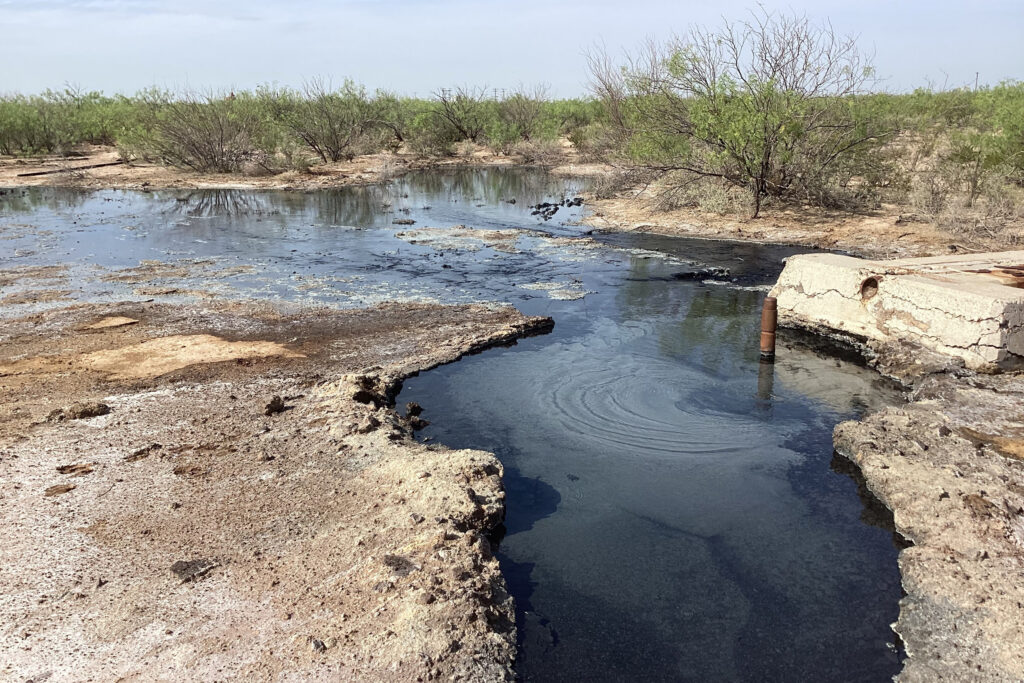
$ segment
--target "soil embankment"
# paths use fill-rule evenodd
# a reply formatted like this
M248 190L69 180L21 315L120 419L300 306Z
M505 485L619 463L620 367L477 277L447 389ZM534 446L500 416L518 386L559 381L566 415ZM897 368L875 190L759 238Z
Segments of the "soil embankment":
M657 208L657 198L649 188L625 193L609 198L588 200L587 205L591 212L585 223L597 229L645 232L673 236L797 245L821 249L837 250L868 258L882 259L916 257L969 252L992 251L1011 248L1020 241L1019 235L974 236L957 235L941 230L934 225L904 213L896 206L885 206L869 213L824 210L812 207L767 209L756 219L703 212L689 208L666 211Z
M908 653L900 681L1024 681L1024 413L1024 379L1019 375L953 377L943 373L922 381L906 407L888 408L861 421L843 423L835 429L836 449L859 466L869 489L893 512L896 530L914 545L901 551L899 563L905 592L896 628Z
M7 322L0 343L0 515L6 540L0 547L0 644L2 677L20 680L150 680L156 678L294 680L510 680L515 648L513 608L485 534L504 517L502 466L492 454L421 445L412 440L416 409L403 417L390 405L401 378L462 355L545 329L551 320L525 317L510 308L394 304L354 311L289 309L246 303L187 306L140 303L72 306Z

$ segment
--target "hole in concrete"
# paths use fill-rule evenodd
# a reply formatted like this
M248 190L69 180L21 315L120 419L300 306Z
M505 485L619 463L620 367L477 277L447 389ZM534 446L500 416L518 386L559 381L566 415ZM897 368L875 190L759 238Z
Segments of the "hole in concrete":
M879 281L876 277L869 277L862 282L861 289L861 296L862 300L867 300L876 295L878 291Z

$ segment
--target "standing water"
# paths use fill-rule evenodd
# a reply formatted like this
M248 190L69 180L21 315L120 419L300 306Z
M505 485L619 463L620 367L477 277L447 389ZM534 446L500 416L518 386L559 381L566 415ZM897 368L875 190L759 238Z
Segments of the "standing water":
M889 625L896 618L900 584L891 532L870 525L855 483L832 467L833 425L897 398L871 372L800 346L781 346L775 366L758 363L759 307L791 248L619 234L580 240L579 207L561 206L550 220L530 206L576 196L581 184L515 168L412 174L387 185L316 193L209 191L147 193L16 190L0 195L0 234L8 246L0 257L0 268L65 264L71 298L101 302L200 291L223 297L265 297L345 307L392 299L452 302L499 301L556 320L553 333L462 360L408 380L399 400L419 402L432 423L421 436L448 446L493 450L504 463L508 510L498 554L518 611L520 676L526 680L630 680L885 681L900 668ZM174 263L178 268L151 271L145 288L122 270L152 259Z

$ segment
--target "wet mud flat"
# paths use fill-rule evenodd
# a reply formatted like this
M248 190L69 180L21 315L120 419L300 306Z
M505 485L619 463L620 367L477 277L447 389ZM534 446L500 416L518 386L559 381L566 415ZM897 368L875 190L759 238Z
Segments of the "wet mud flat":
M347 311L235 302L186 306L149 303L79 305L6 321L0 343L0 518L5 540L0 547L0 677L11 680L233 679L292 680L509 680L515 648L513 607L485 534L504 518L502 464L490 453L422 445L411 439L414 417L401 417L391 402L403 377L472 352L550 328L550 321L500 307L397 304Z

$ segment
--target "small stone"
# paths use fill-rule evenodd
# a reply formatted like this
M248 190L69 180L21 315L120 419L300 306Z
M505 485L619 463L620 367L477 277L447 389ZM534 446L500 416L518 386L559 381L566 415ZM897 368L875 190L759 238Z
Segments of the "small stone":
M327 646L321 640L311 637L309 641L311 648L315 653L320 654L326 652Z
M161 450L164 447L158 443L154 443L138 449L123 459L127 462L133 462L140 460L157 451Z
M44 495L47 497L51 497L63 494L75 489L77 487L72 484L60 484L49 487L45 490Z
M195 582L209 574L218 565L215 561L210 559L201 558L193 560L179 560L172 564L170 568L172 572L180 579L182 583L191 582Z
M417 513L412 513L410 516L413 522L417 524L422 523L420 522L424 521L424 517L421 515Z
M426 592L419 595L418 601L420 604L427 605L432 604L436 599L434 595L430 592Z
M82 476L93 472L94 470L95 463L79 463L77 464L62 465L55 468L59 473L74 476Z
M110 413L111 409L108 405L98 402L77 402L69 407L54 410L47 416L46 421L51 422L57 422L65 420L85 419L105 415Z
M286 407L284 401L281 396L275 395L265 407L264 415L269 416L283 412Z
M381 423L379 419L372 415L368 415L357 425L356 430L357 433L365 434L373 431L380 427Z

